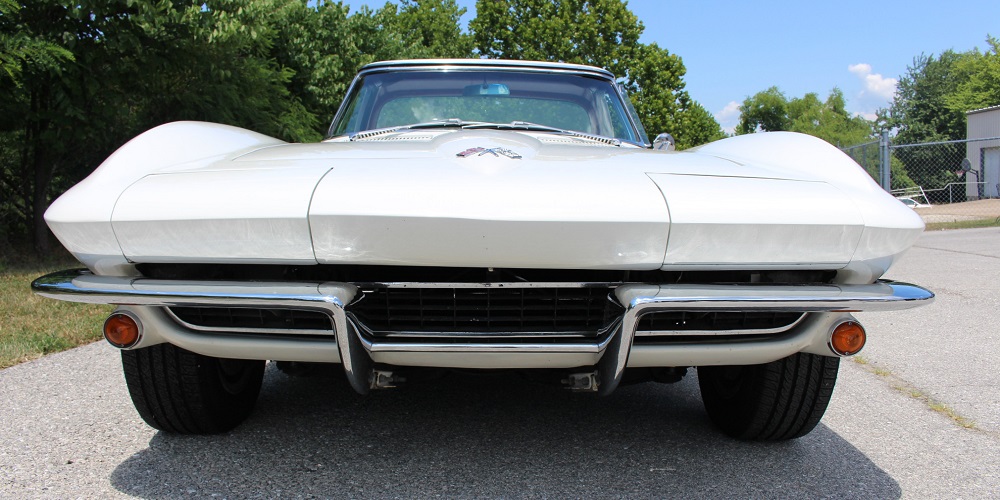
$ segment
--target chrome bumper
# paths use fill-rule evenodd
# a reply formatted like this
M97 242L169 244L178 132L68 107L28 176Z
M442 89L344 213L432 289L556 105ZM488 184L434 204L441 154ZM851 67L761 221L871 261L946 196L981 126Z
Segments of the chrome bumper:
M291 354L299 360L341 361L353 387L361 393L368 392L372 361L394 364L470 367L559 367L598 366L601 393L610 393L618 384L632 353L641 358L655 357L656 346L634 354L633 341L640 316L658 310L713 311L746 311L750 310L834 313L898 310L920 306L933 300L934 293L913 284L884 281L866 285L779 286L773 285L662 285L626 284L615 289L615 297L626 309L614 332L599 342L549 344L499 343L383 343L369 341L357 333L345 310L359 290L351 283L298 283L183 281L97 276L85 271L62 271L42 277L32 283L33 291L45 297L76 302L113 304L121 306L213 306L283 308L322 311L332 318L335 343L322 339L242 337L238 335L209 335L181 331L153 313L143 315L151 322L159 322L160 338L141 340L136 348L166 341L209 356L278 359ZM693 350L688 346L678 347L680 365L726 364L713 358L713 351L744 352L742 360L765 362L811 348L817 342L815 333L766 340L754 345L718 344ZM799 328L813 333L828 328L819 319ZM503 286L547 286L521 283ZM487 283L462 286L500 286ZM403 286L435 286L430 284L409 284Z

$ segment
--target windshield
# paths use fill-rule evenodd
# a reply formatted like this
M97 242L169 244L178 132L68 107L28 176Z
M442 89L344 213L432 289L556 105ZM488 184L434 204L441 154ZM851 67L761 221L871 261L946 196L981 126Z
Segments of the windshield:
M570 73L547 73L505 70L457 70L450 68L371 73L362 77L353 87L330 130L330 136L350 135L365 131L447 120L493 124L524 122L565 130L613 138L642 145L649 142L633 125L625 104L610 80Z

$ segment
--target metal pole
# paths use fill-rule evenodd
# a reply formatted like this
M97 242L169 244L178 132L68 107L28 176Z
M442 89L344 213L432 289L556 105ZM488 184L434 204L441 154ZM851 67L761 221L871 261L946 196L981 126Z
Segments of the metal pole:
M879 143L880 151L880 165L881 181L883 189L887 191L891 191L891 186L890 167L891 163L889 135L888 130L882 130Z

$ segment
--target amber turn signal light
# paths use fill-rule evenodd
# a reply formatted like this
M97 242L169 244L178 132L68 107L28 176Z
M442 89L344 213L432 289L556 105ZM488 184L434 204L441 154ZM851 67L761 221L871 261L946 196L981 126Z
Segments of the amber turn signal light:
M118 348L128 348L134 345L138 342L140 334L140 329L136 320L129 315L121 313L115 313L108 317L104 324L103 331L105 339L111 344Z
M863 327L859 323L852 321L847 321L837 326L831 335L830 344L831 349L837 354L841 356L849 356L859 353L866 343L866 333Z

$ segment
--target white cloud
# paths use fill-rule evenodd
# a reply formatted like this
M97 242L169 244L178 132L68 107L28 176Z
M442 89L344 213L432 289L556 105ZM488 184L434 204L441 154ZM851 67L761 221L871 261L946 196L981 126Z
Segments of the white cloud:
M737 119L740 115L740 108L739 110L741 104L735 101L730 101L722 110L715 114L716 119L721 121L725 121Z
M896 78L887 78L878 73L873 73L871 65L866 63L848 65L848 71L859 77L864 82L864 90L860 93L859 97L863 98L868 97L877 97L889 101L893 99L898 81Z
M715 119L718 121L724 132L728 134L733 134L734 132L740 116L740 103L735 101L731 101L722 109L714 114Z

